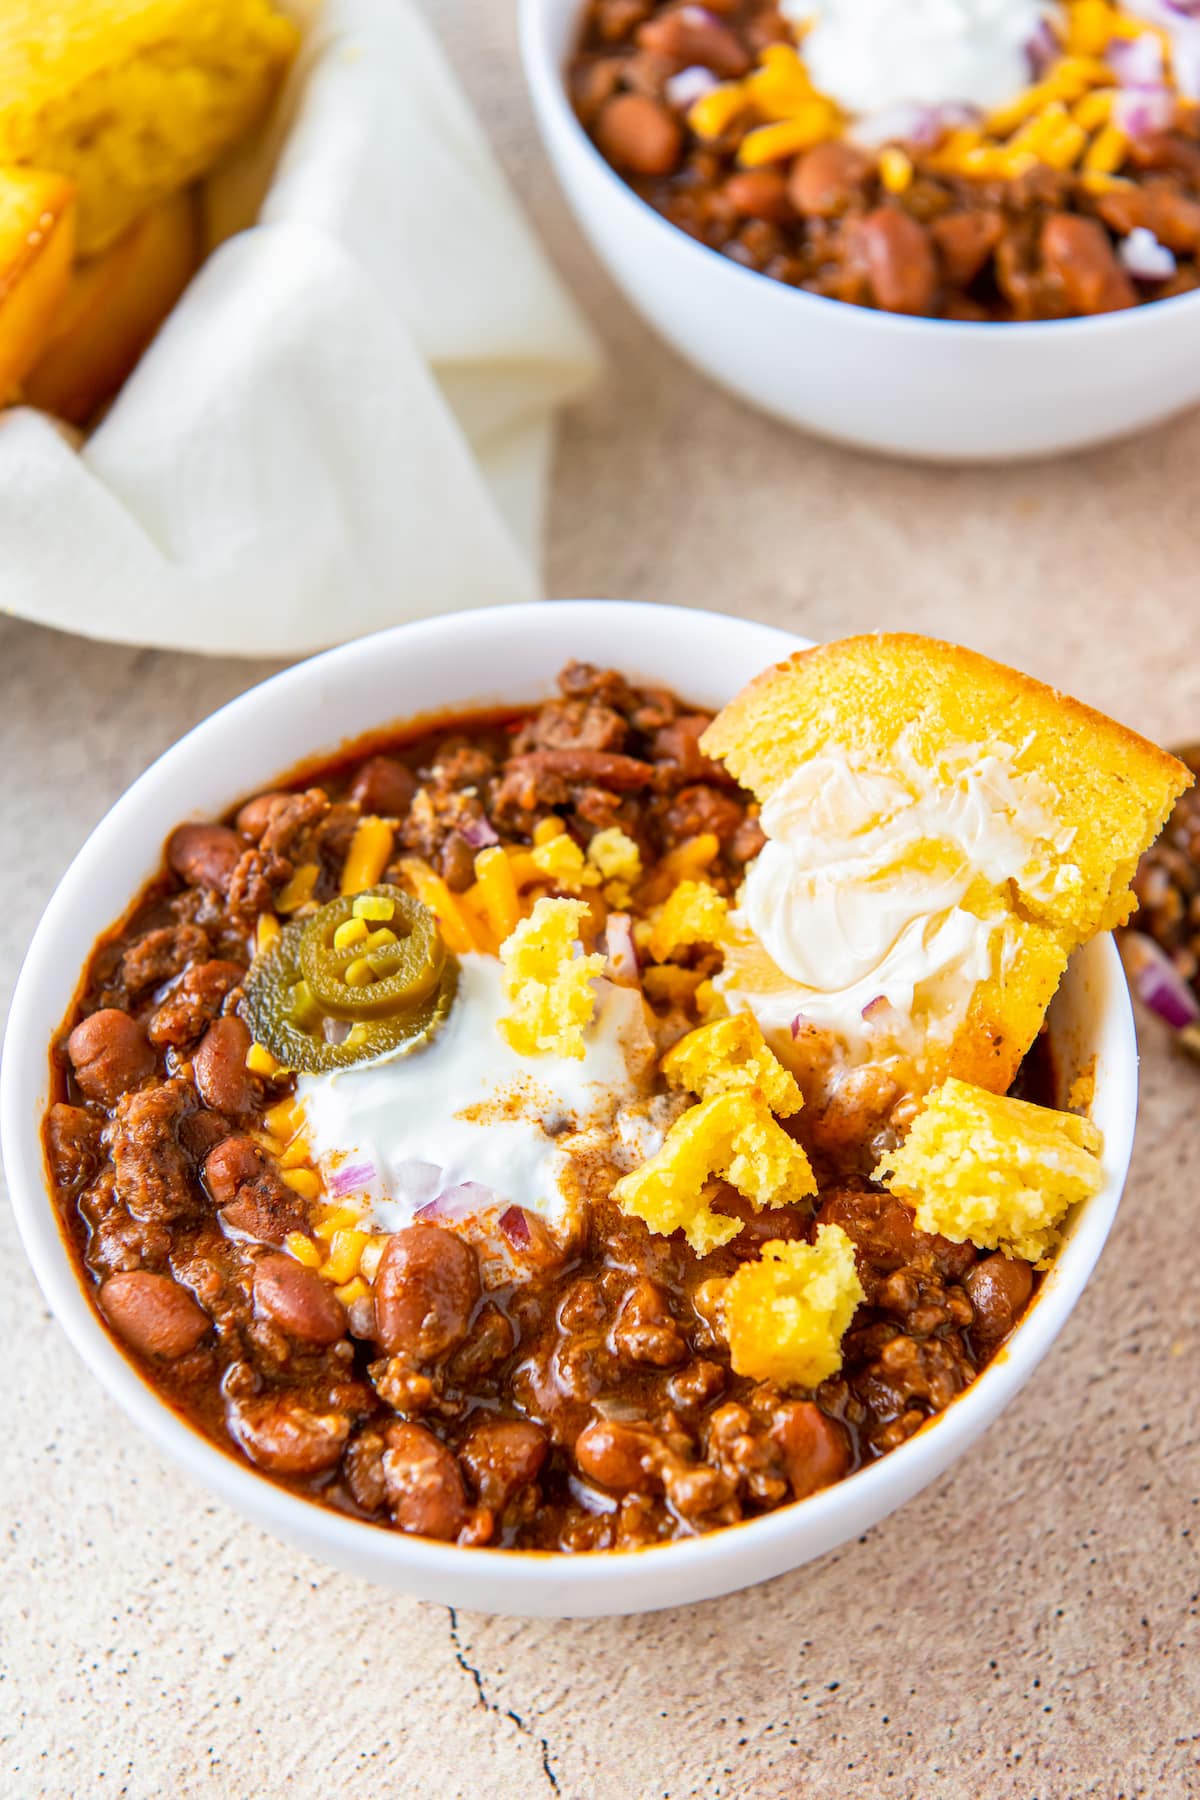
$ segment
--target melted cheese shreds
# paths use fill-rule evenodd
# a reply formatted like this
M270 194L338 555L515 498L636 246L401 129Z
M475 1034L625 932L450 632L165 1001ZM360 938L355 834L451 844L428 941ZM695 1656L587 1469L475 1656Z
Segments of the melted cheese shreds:
M511 1011L498 1021L498 1029L517 1054L553 1053L578 1060L584 1057L583 1033L595 1010L596 998L592 980L603 972L604 959L600 954L574 955L581 920L588 910L582 901L542 897L501 946L500 959L504 969L504 994Z
M713 1180L726 1180L759 1210L779 1206L816 1192L816 1183L804 1150L784 1131L761 1099L745 1089L716 1094L684 1112L672 1125L660 1150L639 1168L620 1179L612 1193L622 1211L641 1218L651 1230L664 1236L681 1229L693 1250L701 1256L737 1236L743 1221L716 1213L711 1205L718 1192Z
M986 1091L952 1078L930 1094L901 1147L883 1160L875 1175L894 1194L914 1207L918 1228L959 1242L968 1241L982 1248L995 1249L1044 1265L1059 1242L1061 1221L1072 1206L1093 1196L1103 1184L1102 1134L1090 1120Z
M814 1388L842 1366L841 1341L864 1297L851 1240L838 1225L819 1226L814 1244L776 1241L764 1245L759 1261L743 1263L724 1288L720 1308L735 1373L759 1380L771 1380L790 1387Z
M662 1070L672 1085L690 1090L706 1099L732 1090L754 1093L773 1113L785 1118L799 1111L804 1101L795 1079L768 1047L753 1016L743 1013L700 1026L678 1041L662 1060Z
M664 962L678 950L696 944L717 945L724 934L728 904L709 884L688 879L679 882L665 902L653 923L648 940L649 953L656 962Z

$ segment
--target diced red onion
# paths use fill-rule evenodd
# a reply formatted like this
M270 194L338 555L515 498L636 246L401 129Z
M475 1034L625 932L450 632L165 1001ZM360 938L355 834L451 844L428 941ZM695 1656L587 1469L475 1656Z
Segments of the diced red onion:
M889 1003L886 996L881 994L876 996L861 1009L861 1017L866 1021L871 1019L888 1009Z
M1113 107L1113 121L1126 136L1132 138L1144 138L1151 137L1169 128L1174 114L1174 100L1166 88L1126 88L1117 93Z
M528 1217L522 1207L514 1205L507 1208L499 1217L498 1225L513 1246L520 1250L528 1249L532 1240Z
M1200 1004L1191 988L1159 945L1144 933L1126 930L1121 936L1120 945L1126 972L1143 1003L1176 1031L1200 1019Z
M1169 248L1161 243L1147 227L1135 227L1121 242L1118 248L1119 258L1128 273L1140 281L1159 281L1168 279L1175 273L1177 265L1175 256Z
M1200 102L1200 22L1189 21L1174 30L1172 40L1172 71L1176 89L1183 99L1190 102Z
M1049 20L1043 16L1024 46L1033 79L1040 79L1062 52L1062 45Z
M717 77L708 69L699 65L692 65L669 77L664 85L664 96L669 106L677 110L686 111L698 100L714 90L719 84Z
M460 1219L474 1216L495 1206L496 1196L490 1188L471 1180L447 1187L415 1212L414 1217L424 1221L443 1219Z
M797 1039L803 1030L814 1026L816 1022L803 1012L798 1012L794 1017L791 1023L791 1034L793 1039Z
M393 1183L396 1196L415 1206L431 1201L440 1189L443 1177L442 1167L426 1161L412 1159L398 1164L394 1172Z
M471 849L478 851L498 844L500 839L486 816L460 821L456 827L458 833Z
M1145 32L1134 38L1128 39L1117 38L1110 43L1105 54L1106 61L1122 87L1140 89L1160 89L1164 82L1164 68L1161 41L1153 33Z
M638 980L639 966L631 919L628 913L614 912L609 915L606 924L605 940L608 962L607 973L613 981L623 985L635 985Z
M377 1171L374 1164L369 1161L343 1167L336 1170L329 1180L329 1189L332 1196L339 1197L364 1187L375 1178Z

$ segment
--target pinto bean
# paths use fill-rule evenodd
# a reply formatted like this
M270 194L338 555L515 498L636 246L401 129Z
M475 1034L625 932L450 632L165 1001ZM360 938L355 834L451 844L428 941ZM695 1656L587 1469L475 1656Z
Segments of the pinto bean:
M386 1502L396 1525L404 1532L444 1541L454 1540L466 1522L468 1511L465 1488L459 1465L451 1451L424 1426L407 1422L396 1422L388 1427L382 1461Z
M782 1450L793 1499L801 1499L838 1481L849 1467L849 1447L843 1426L825 1415L812 1401L789 1402L777 1410L772 1435Z
M659 1485L654 1473L661 1446L657 1438L645 1427L600 1418L592 1421L580 1434L575 1445L575 1460L586 1477L616 1492L621 1493Z
M142 1269L112 1275L99 1287L99 1305L115 1331L130 1346L145 1356L176 1358L194 1348L210 1327L210 1319L187 1289L170 1277Z
M259 841L275 816L288 802L291 796L284 792L268 792L254 797L239 809L235 821L237 831L246 837Z
M975 1314L972 1335L989 1355L1010 1332L1026 1306L1032 1291L1032 1269L1028 1262L995 1253L983 1258L966 1272L962 1282Z
M870 213L861 223L861 242L872 296L879 309L901 314L922 315L930 312L937 287L937 267L928 232L918 221L894 206L885 205Z
M226 892L235 867L243 852L244 847L236 832L225 826L198 823L180 826L171 835L167 844L167 860L173 871L189 886Z
M346 1333L346 1314L330 1287L314 1270L306 1267L290 1256L281 1253L267 1255L256 1262L253 1279L254 1308L288 1335L324 1348L340 1340Z
M116 1008L104 1008L90 1015L74 1027L67 1040L66 1049L77 1083L86 1097L110 1106L154 1071L156 1060L143 1028L126 1013Z
M195 1085L206 1105L233 1118L249 1114L253 1109L258 1095L255 1080L246 1067L246 1057L252 1042L251 1032L243 1020L231 1015L218 1018L210 1024L194 1054L193 1067Z
M1129 308L1136 304L1136 293L1131 280L1119 263L1108 235L1095 220L1060 212L1047 218L1041 234L1041 251L1047 274L1059 287L1073 313L1098 314Z
M363 813L399 819L408 813L417 784L414 772L396 758L381 754L367 759L358 770L350 790L350 798L358 804Z
M1159 241L1174 251L1187 254L1200 250L1200 203L1169 187L1135 186L1101 196L1097 202L1097 209L1106 224L1123 236L1138 227L1150 230Z
M339 1461L351 1427L345 1414L334 1411L319 1414L302 1404L295 1396L286 1393L238 1398L228 1403L227 1418L231 1434L254 1465L277 1474L311 1475L332 1467Z
M259 1146L245 1136L227 1136L209 1152L204 1165L204 1183L220 1210L224 1225L262 1243L281 1244L289 1231L305 1226L304 1208L296 1195L284 1183Z
M660 102L642 94L618 93L602 107L596 126L596 139L605 157L617 167L629 173L648 176L669 174L677 167L683 150L683 131L678 119Z
M374 1290L378 1341L388 1354L404 1353L422 1362L441 1361L465 1340L481 1290L478 1260L474 1249L454 1233L434 1225L414 1224L391 1236L378 1266Z
M527 1420L490 1419L474 1425L461 1452L461 1459L474 1483L482 1505L499 1513L519 1491L536 1480L548 1453L548 1440L540 1427Z
M792 204L802 215L829 218L838 217L862 196L872 168L869 159L852 144L835 140L816 145L793 162L786 188Z
M734 211L751 220L765 220L772 225L785 225L793 216L792 202L788 199L788 181L780 169L740 169L736 175L730 175L721 192Z
M930 230L946 281L952 287L966 287L980 272L1002 237L1004 230L1004 217L999 211L981 210L947 215L932 221Z
M640 49L686 66L701 65L723 79L736 78L748 72L752 59L735 32L701 6L685 4L647 20L636 32L636 41Z

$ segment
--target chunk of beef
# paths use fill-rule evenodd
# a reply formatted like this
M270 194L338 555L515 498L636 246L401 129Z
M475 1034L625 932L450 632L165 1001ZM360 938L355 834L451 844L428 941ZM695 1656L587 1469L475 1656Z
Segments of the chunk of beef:
M120 963L120 978L129 994L134 995L176 977L190 965L208 956L210 952L209 935L201 928L189 922L178 925L161 927L144 934L125 950Z
M195 1041L218 1015L228 995L244 978L245 968L231 961L215 959L197 963L188 968L148 1021L147 1034L151 1042L159 1048L171 1047L180 1048Z
M194 1215L200 1204L199 1189L193 1178L194 1163L180 1140L180 1126L197 1108L196 1095L188 1083L175 1078L123 1095L105 1132L118 1197L135 1218L164 1223Z

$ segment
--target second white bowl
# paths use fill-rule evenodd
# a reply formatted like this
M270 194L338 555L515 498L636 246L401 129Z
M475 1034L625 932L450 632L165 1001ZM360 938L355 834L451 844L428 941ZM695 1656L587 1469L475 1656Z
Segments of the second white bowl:
M976 324L903 317L819 297L750 271L695 241L645 204L602 158L580 125L568 101L563 74L581 20L581 0L520 0L520 40L526 75L545 147L572 209L600 258L631 302L671 345L716 382L787 422L862 448L934 460L1002 460L1068 451L1134 432L1200 401L1200 292L1099 317L1024 324Z

